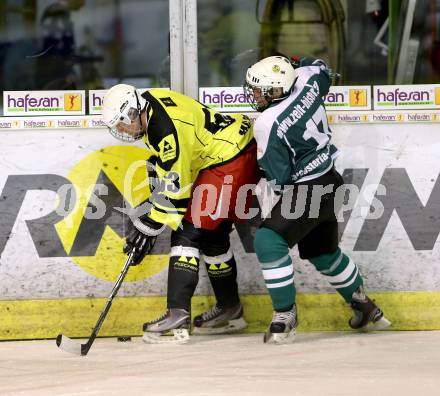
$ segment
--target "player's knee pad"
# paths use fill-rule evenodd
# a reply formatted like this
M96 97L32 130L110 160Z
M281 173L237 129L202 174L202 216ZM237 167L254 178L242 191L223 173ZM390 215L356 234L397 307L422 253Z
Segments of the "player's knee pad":
M206 250L206 248L203 252L203 258L206 264L219 264L227 262L233 259L234 257L232 250L230 247L224 247L220 249L214 248L210 250Z
M212 282L212 278L221 278L233 276L235 280L236 274L236 263L233 254L232 250L229 248L226 252L216 255L212 255L204 254L203 257L206 267L209 276Z
M171 238L170 263L170 270L182 270L182 271L198 273L198 267L200 256L200 251L199 247L200 243L200 229L196 228L193 224L184 220L181 227L172 233Z
M230 245L229 233L231 232L232 223L228 223L224 222L214 230L203 230L201 238L201 249L203 253L203 257L208 270L208 273L211 277L210 268L215 269L219 265L223 264L224 267L226 262L233 261L233 254Z
M198 282L198 278L200 254L200 242L201 230L185 219L177 230L172 232L171 239L171 246L169 263L168 278L167 303L169 308L179 308L190 309L191 300Z
M236 275L236 265L232 250L230 246L229 235L229 229L219 226L217 230L204 232L201 242L203 257L209 277L212 284L214 279L232 277L235 281Z
M236 281L237 273L236 264L232 250L230 246L229 234L233 223L223 223L214 230L203 230L201 241L201 246L203 253L203 257L207 271L218 305L222 307L234 306L239 303L238 286Z
M343 254L339 248L337 250L332 253L320 255L309 259L310 262L314 265L317 270L321 272L325 272L338 265L342 259L343 258Z
M183 308L189 310L191 305L191 299L198 283L199 261L199 253L198 249L184 246L173 246L171 249L169 262L168 275L167 302L169 308Z
M272 262L288 255L289 249L287 242L280 234L270 228L262 227L257 230L254 241L254 248L260 263Z
M233 306L239 303L238 287L236 279L237 277L237 268L234 256L232 251L230 248L225 252L214 256L205 254L203 256L207 272L217 300L217 304L222 307Z

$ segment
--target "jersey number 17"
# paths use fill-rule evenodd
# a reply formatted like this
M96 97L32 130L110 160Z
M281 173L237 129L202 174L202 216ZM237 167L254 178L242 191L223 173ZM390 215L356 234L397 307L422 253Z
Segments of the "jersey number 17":
M306 123L306 129L303 134L303 139L307 141L311 138L315 140L318 144L316 150L319 150L326 146L330 138L331 134L328 125L326 112L323 106L321 104L312 116Z

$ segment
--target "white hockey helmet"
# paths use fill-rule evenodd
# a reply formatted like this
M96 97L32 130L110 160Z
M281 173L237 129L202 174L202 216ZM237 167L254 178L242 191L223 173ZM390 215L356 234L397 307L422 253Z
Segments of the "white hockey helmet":
M111 134L119 140L131 142L140 139L144 133L140 120L141 111L144 111L147 105L147 101L137 92L135 87L125 84L117 84L107 91L103 100L102 113L103 121L107 126ZM139 120L139 127L134 130L130 126ZM130 129L130 132L125 131Z
M263 111L273 102L283 100L292 90L296 77L296 73L290 61L286 57L280 56L272 56L263 59L249 67L246 74L246 80L244 86L246 97L253 108L258 111ZM274 88L280 88L280 94L274 98ZM258 91L264 102L255 97L256 90Z

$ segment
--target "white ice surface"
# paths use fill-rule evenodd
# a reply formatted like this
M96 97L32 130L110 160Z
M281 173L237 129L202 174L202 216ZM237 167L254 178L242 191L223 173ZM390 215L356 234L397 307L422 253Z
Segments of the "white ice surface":
M429 396L440 395L440 331L427 332L386 332L370 334L344 333L299 333L295 344L280 346L262 344L262 335L208 336L194 336L187 345L144 345L140 338L133 338L133 342L121 343L113 339L97 339L86 357L78 357L59 350L54 340L10 342L0 342L0 396L19 395L34 396L109 395L183 395L199 396L236 395L246 396L261 395L329 396L414 395Z

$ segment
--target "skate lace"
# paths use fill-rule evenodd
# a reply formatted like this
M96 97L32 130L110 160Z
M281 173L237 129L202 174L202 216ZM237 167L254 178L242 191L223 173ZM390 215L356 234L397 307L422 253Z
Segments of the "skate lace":
M283 312L274 312L273 316L272 323L289 323L294 324L296 320L296 310L292 310Z
M164 313L159 317L151 322L151 323L155 323L159 322L164 319L169 315L169 311L167 310L166 309L165 313Z
M206 321L211 319L219 315L222 311L222 310L215 305L214 307L213 307L209 310L203 313L202 316L203 320Z

